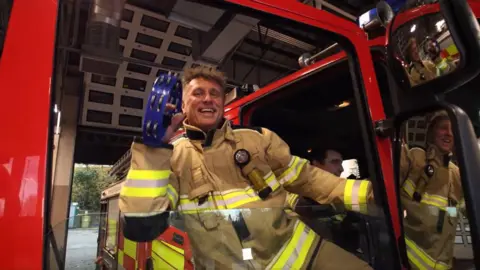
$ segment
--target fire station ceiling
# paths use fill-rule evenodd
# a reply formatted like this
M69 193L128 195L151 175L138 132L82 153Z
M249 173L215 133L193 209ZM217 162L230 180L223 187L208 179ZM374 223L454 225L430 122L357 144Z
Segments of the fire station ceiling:
M66 69L65 92L80 95L81 99L78 133L75 154L75 161L81 163L91 163L112 164L129 148L132 137L141 134L143 111L150 90L156 77L162 72L179 71L186 67L201 65L219 68L227 73L230 88L247 83L261 87L299 69L298 58L304 53L315 53L324 49L333 44L333 40L324 40L304 33L287 25L280 25L219 9L202 7L195 3L180 1L127 0L123 10L120 25L119 54L92 49L88 43L99 32L91 32L88 27L93 17L89 12L92 1L75 0L67 3L62 12L73 16L71 29L67 29L68 39L61 47L67 53L68 65ZM303 3L321 8L353 21L360 15L374 6L375 0L345 0L307 1Z

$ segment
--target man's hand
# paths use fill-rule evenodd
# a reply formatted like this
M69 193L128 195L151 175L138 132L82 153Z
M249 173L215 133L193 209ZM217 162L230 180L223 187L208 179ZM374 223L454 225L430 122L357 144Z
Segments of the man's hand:
M171 123L167 128L164 137L162 138L162 142L167 143L174 137L177 131L181 126L186 117L184 113L179 113L172 116ZM175 105L171 104L167 104L167 110L173 110L175 109Z

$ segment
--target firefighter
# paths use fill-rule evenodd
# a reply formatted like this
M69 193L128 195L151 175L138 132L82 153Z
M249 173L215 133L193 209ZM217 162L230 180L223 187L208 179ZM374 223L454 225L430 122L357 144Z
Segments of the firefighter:
M457 210L464 211L463 195L458 167L451 161L453 145L453 138L450 120L447 114L442 112L433 117L427 129L427 146L426 150L419 148L408 149L404 144L402 151L400 171L402 180L401 187L401 201L405 212L404 227L408 258L413 269L451 269L458 214Z
M301 221L286 214L283 208L288 191L309 197L322 204L334 203L349 210L366 211L364 202L373 201L372 187L369 181L345 180L312 166L304 159L291 155L287 145L276 133L264 128L250 128L234 126L223 118L225 92L225 78L221 72L203 67L185 70L182 78L183 92L182 108L186 118L183 124L186 136L160 148L150 148L138 141L133 143L131 167L121 191L119 205L122 214L122 223L125 237L137 241L150 241L159 235L167 226L169 210L179 210L184 220L185 230L189 237L195 260L195 267L201 269L229 269L238 267L252 269L372 269L369 265L333 244L323 240ZM176 115L163 139L165 143L169 142L184 116Z
M310 159L311 165L321 169L339 177L344 170L342 165L343 159L341 153L333 149L326 148L314 149L310 155ZM309 215L311 208L312 204L312 200L305 197L301 197L295 193L288 193L287 198L287 209L290 213L291 209L301 215ZM334 214L328 206L322 209L318 209L318 208L322 207L317 205L315 208L317 208L318 212L321 210L327 215L329 214ZM339 219L339 220L343 219L340 215L335 217Z
M420 58L417 41L414 37L411 37L407 46L407 55L406 59L409 64L407 70L408 68L408 75L411 85L414 86L422 83L428 81L432 80L436 78L436 68L435 64L431 61L426 59L422 60Z

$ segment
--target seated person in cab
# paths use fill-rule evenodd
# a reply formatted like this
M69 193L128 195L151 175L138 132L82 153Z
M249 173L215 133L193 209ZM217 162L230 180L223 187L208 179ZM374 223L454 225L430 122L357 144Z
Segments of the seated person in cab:
M304 221L310 225L317 232L324 237L331 240L345 249L351 252L356 252L359 248L359 227L362 227L363 220L359 217L351 213L338 213L329 205L320 205L316 202L306 197L302 197L297 194L289 193L287 197L287 209L294 211L293 215L300 215ZM343 164L343 156L339 151L331 148L321 148L313 150L310 154L310 161L312 165L339 177L344 171ZM351 175L346 179L356 179L356 175Z
M342 167L343 158L340 152L334 149L326 148L317 148L312 151L309 155L311 165L321 169L334 175L339 177L344 170L343 165ZM311 205L315 205L316 212L325 211L324 215L330 216L334 214L333 210L329 204L323 207L319 205L313 200L307 197L300 196L294 193L289 193L287 196L287 206L289 210L292 210L301 215L304 216L312 215L313 214Z
M165 230L170 210L178 211L183 216L186 232L190 240L196 267L202 269L231 269L239 266L248 269L372 269L368 264L328 241L324 240L297 218L287 215L284 210L287 191L311 198L321 204L336 204L349 210L360 209L359 202L373 202L372 188L369 181L343 179L311 165L304 159L291 155L288 145L276 134L268 129L234 126L223 117L226 80L222 72L202 67L185 70L182 78L183 90L183 115L174 116L163 140L166 145L162 148L150 148L140 142L134 142L131 147L132 155L131 167L121 191L119 205L122 214L122 225L125 237L134 241L151 241ZM186 131L185 137L169 142L182 122ZM355 198L348 201L343 198ZM346 194L349 189L353 194Z
M404 144L402 150L400 170L401 203L406 215L403 221L407 253L412 269L452 269L454 243L458 218L458 211L465 212L463 193L460 177L459 168L451 161L454 141L450 119L446 113L442 112L434 116L427 127L427 138L426 149L415 147L410 149Z

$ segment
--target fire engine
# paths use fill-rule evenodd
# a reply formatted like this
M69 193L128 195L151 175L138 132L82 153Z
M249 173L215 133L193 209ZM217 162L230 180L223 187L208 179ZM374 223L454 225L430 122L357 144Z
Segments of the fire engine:
M250 94L236 101L242 90L235 89L228 94L235 100L226 107L225 117L236 124L264 126L276 132L290 144L294 154L303 155L319 143L335 141L346 156L358 159L361 176L372 179L379 211L374 228L381 237L373 244L372 265L395 268L408 267L402 234L401 213L397 193L395 163L399 155L398 142L399 123L413 116L439 108L447 109L454 118L454 130L468 213L475 264L479 266L478 230L479 202L473 197L479 188L474 179L480 175L478 171L479 153L473 129L465 112L453 105L464 93L478 74L478 65L466 57L478 56L478 41L472 39L474 28L464 1L444 1L404 10L387 25L386 38L369 40L363 30L337 13L331 5L329 12L310 1L232 0L208 5L195 6L212 16L209 22L182 17L194 1L170 1L168 18L180 25L204 30L195 33L204 39L211 35L210 41L192 48L198 61L187 60L188 64L217 65L223 61L214 52L225 51L224 58L238 45L242 50L236 54L255 62L278 67L267 55L252 59L256 52L240 41L252 32L276 50L273 40L282 40L283 44L294 44L306 53L300 62L309 65L301 69L283 66L287 73L256 70L258 77L273 81L255 92L245 87ZM70 162L54 161L55 129L54 95L57 84L67 84L57 66L66 53L76 49L62 45L66 37L56 36L56 24L74 11L55 1L16 1L9 7L8 26L0 62L0 81L5 92L0 113L16 116L4 118L6 132L2 132L3 150L0 154L2 186L0 197L0 222L5 243L11 243L2 254L2 267L8 269L62 269L65 249L65 229L58 225L59 217L68 218L59 202L69 203L69 183L62 185L55 184L57 171ZM444 18L444 24L453 37L461 59L457 71L415 87L407 86L405 78L401 78L403 63L393 60L392 38L399 41L393 34L406 22L441 11ZM111 83L107 78L118 71L123 61L134 61L118 55L118 44L99 41L94 33L109 33L112 23L122 11L110 6L106 14L103 1L93 2L84 46L79 50L81 67L85 74L85 113L80 116L80 123L98 122L96 127L109 127L99 106L90 106L98 84L107 85ZM129 243L127 239L118 240L123 246L119 253L130 254L132 245L144 250L128 267L147 267L154 244L167 252L175 251L183 257L185 267L192 267L187 235L178 226L173 226L154 243ZM153 12L141 18L133 12L125 24L139 23L142 27L136 37L138 44L143 36L161 32L159 24L149 27L149 17L158 18ZM119 44L135 58L150 57L159 41L150 39L134 49L126 42ZM104 212L117 193L118 185L106 190L102 196ZM145 88L132 76L121 85L125 93L135 88ZM233 31L238 36L225 44L217 42L220 35ZM114 116L117 122L128 123L132 118L117 112ZM117 97L113 94L100 97L107 103ZM234 74L236 67L226 63L223 68ZM258 47L263 54L270 51L261 42ZM34 29L25 18L36 18ZM130 73L141 73L141 68L130 67ZM478 4L470 2L470 6L477 15ZM108 237L99 241L108 249ZM97 53L112 53L101 60ZM34 71L25 74L27 62ZM36 43L25 42L25 33ZM143 60L134 62L139 66L149 64ZM108 217L103 224L108 236ZM252 70L246 72L246 79L253 77ZM175 59L165 57L163 61L173 63ZM322 54L317 48L331 48ZM10 101L21 100L21 106ZM313 45L301 40L311 40Z

